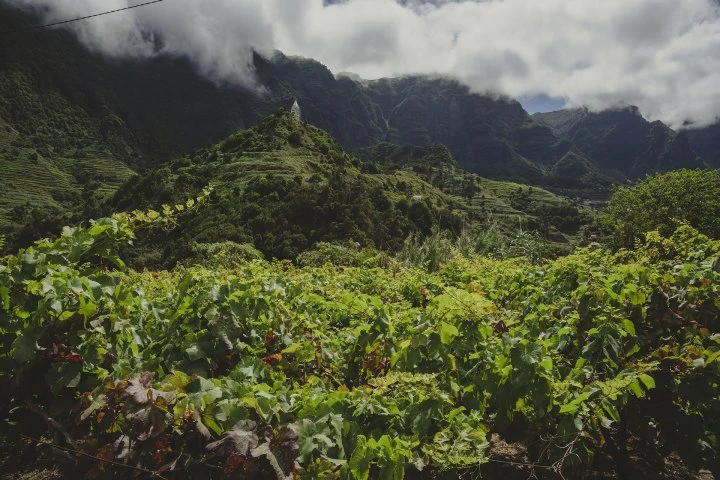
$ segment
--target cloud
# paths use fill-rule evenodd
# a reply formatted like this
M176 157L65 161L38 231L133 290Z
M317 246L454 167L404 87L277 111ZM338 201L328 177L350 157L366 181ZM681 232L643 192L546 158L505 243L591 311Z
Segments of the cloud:
M216 82L228 82L258 89L252 68L252 49L270 54L274 49L272 18L266 13L264 0L166 0L165 2L69 24L80 40L92 50L110 56L137 58L146 58L161 55L184 56L190 58L202 73ZM39 11L49 23L139 4L140 0L11 0L7 0L16 6Z
M344 0L167 0L159 4L76 24L72 27L87 45L106 54L143 57L160 54L187 55L203 73L217 81L229 81L249 86L256 85L251 66L251 48L267 51L276 48L288 54L316 58L334 71L351 71L368 78L424 73L454 76L478 92L491 92L526 98L540 94L565 100L569 106L585 105L595 110L630 104L639 106L646 117L678 126L690 120L699 126L713 122L720 113L720 8L715 0ZM17 5L44 7L48 20L61 19L97 11L99 2L107 9L128 5L126 0L10 0Z

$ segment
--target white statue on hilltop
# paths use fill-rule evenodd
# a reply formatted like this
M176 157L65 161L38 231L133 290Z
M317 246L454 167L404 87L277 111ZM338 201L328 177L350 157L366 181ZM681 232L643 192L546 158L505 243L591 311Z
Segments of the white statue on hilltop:
M301 121L301 109L297 101L297 99L295 99L293 104L291 108L291 113L296 117L298 121Z

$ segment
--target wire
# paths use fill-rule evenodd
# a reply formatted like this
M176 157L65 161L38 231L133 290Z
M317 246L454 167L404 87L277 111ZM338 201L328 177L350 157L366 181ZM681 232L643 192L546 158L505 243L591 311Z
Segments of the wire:
M86 16L43 25L39 25L11 31L0 32L1 35L19 33L23 33L32 31L56 26L93 18L128 10L161 2L165 0L153 0L147 2L122 8Z

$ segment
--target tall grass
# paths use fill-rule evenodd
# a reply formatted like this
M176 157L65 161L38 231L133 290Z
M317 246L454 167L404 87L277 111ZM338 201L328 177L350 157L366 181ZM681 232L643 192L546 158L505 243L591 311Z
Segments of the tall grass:
M554 252L550 245L539 233L520 230L515 232L505 232L494 219L490 218L483 226L470 229L464 229L457 237L453 237L449 232L435 229L429 235L425 236L415 233L408 236L404 242L402 249L398 252L397 259L406 265L425 268L431 271L436 271L455 256L460 255L466 256L479 255L502 259L522 257L535 264L554 256Z

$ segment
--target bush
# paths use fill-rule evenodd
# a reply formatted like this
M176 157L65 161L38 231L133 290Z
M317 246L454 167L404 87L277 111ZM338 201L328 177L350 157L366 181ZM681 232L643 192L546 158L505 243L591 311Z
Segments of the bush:
M615 247L632 247L636 241L641 240L646 232L657 230L663 235L670 235L679 225L688 224L704 234L714 238L720 238L720 170L705 171L699 170L680 170L646 178L634 186L617 188L613 194L609 204L599 221L600 230L607 238L608 243Z
M514 235L507 237L504 243L499 246L494 252L495 256L503 259L521 257L527 258L531 263L536 264L540 263L544 260L553 257L553 250L546 240L540 236L537 232L519 232Z
M361 266L364 252L360 249L359 244L347 243L347 244L324 242L317 242L314 247L299 254L296 259L297 264L304 267L309 266L322 266L329 262L334 265L349 266Z
M709 469L719 479L720 406L717 400L720 377L719 244L685 226L668 239L652 232L637 249L612 253L602 248L587 248L538 267L522 262L456 255L437 275L413 268L291 267L286 263L257 261L234 269L197 267L141 272L127 270L119 249L132 246L136 228L172 225L172 215L138 212L95 221L85 227L65 228L57 240L40 242L0 261L0 472L57 467L64 478L125 478L142 468L143 478L236 479L417 479L464 478L469 471L485 478L498 478L485 464L501 451L487 441L491 436L515 444L522 464L553 465L568 478L636 478L626 472L643 471L642 478L662 478L668 455L677 456L688 470ZM415 245L436 253L454 252L450 236L436 232ZM196 250L224 258L223 250L247 249L239 244L196 245Z
M512 234L505 232L494 222L489 222L484 228L463 230L458 237L453 237L449 232L435 229L427 237L416 233L410 235L405 241L402 249L398 252L397 257L400 262L409 266L425 268L432 272L439 270L442 266L460 255L467 256L479 255L498 259L525 258L533 264L537 264L543 261L557 256L548 242L538 232L517 232Z
M235 268L254 260L259 260L263 259L262 253L256 249L253 245L245 243L238 243L230 241L215 243L195 243L192 248L193 256L186 262L190 264L198 264L209 267L216 267Z
M540 263L544 260L557 256L548 241L536 231L522 231L511 233L503 230L493 219L489 219L487 223L481 228L463 231L457 241L457 247L465 255L476 254L501 259L524 257L534 264Z

